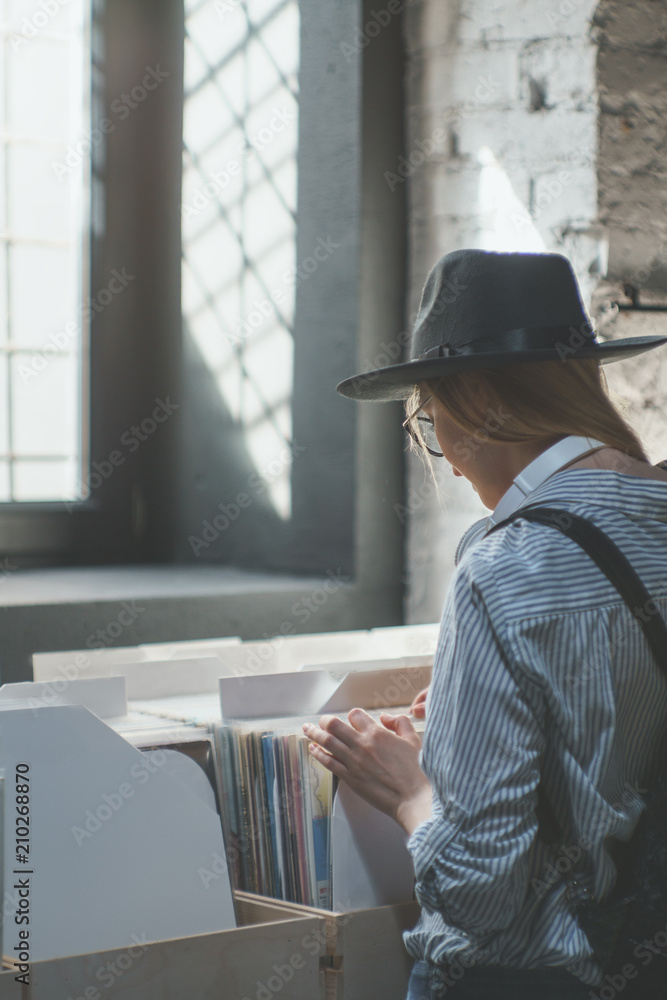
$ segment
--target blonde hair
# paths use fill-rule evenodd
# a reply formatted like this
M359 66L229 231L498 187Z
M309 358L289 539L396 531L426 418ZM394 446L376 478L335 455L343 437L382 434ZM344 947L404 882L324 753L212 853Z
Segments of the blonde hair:
M406 413L412 415L431 394L455 424L478 440L504 442L554 441L566 435L586 436L597 439L635 459L648 461L641 442L612 401L604 374L597 359L510 364L494 368L460 372L418 384L406 404Z

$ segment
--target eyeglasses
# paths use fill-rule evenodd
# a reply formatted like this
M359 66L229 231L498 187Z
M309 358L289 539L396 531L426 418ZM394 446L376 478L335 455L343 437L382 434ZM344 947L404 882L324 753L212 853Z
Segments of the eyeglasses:
M416 443L434 457L443 457L443 453L437 440L433 423L425 415L419 416L420 411L433 396L428 396L416 411L412 414L408 416L402 425L408 432ZM416 420L418 425L416 428L413 422Z

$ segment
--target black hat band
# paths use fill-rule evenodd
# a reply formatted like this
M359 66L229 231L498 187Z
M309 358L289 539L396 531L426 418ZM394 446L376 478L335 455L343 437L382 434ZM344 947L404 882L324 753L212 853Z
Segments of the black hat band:
M463 344L455 345L447 343L439 345L411 360L416 361L482 353L495 353L499 351L528 351L546 349L553 349L558 346L570 346L568 343L575 335L578 341L576 347L572 346L572 350L598 345L600 343L591 329L586 329L587 323L583 329L555 327L518 328L500 333L490 338L477 339ZM585 337L585 343L581 343L581 337Z

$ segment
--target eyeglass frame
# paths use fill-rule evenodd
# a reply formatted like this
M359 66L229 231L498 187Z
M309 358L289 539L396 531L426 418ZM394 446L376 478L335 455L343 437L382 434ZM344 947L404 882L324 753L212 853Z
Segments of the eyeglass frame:
M434 397L431 393L420 405L414 413L410 414L402 424L402 427L407 431L410 436L417 444L421 448L434 457L444 457L443 452L437 452L429 448L421 438L417 434L415 430L410 426L410 422L417 417L419 420L418 414L427 403ZM422 420L431 423L425 416Z

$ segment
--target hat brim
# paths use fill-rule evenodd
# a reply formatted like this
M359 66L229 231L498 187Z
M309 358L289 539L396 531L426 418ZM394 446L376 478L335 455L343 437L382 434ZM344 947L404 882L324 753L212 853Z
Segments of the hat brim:
M508 351L468 354L445 358L416 360L389 366L356 375L339 383L336 388L339 394L351 399L385 402L407 399L417 383L462 371L496 367L511 364L544 361L564 361L596 358L603 364L632 357L667 343L667 337L653 336L621 339L572 351L554 349L526 351Z

